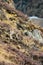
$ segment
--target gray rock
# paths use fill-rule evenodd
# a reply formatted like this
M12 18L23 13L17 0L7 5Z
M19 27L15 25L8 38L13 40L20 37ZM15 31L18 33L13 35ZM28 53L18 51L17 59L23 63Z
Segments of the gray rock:
M40 30L36 29L33 31L33 38L41 43L43 43L43 38L42 38Z
M32 38L40 43L42 43L43 45L43 37L41 35L41 31L37 29L36 29L34 30L33 31L33 32L25 30L24 29L24 33L25 35L30 37L31 38Z

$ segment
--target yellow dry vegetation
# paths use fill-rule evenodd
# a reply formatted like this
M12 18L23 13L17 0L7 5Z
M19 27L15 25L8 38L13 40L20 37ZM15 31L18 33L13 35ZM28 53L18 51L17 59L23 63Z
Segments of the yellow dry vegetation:
M40 59L39 61L39 58L41 56L43 56L43 55L40 54L43 54L43 28L32 23L29 19L25 20L25 16L24 19L21 15L21 18L18 14L20 13L17 14L16 12L12 13L8 10L6 10L6 9L2 7L1 10L4 12L5 18L1 18L1 15L0 18L0 62L3 61L7 63L14 63L12 64L11 65L15 64L14 65L18 64L16 65L25 65L23 64L27 65L31 65L29 64L34 65L41 65L39 64L42 63ZM35 61L34 59L34 55L35 57L35 59L37 55L38 61L37 58ZM36 55L35 56L34 53L31 53L31 51L36 53ZM40 63L38 62L40 61ZM36 61L36 64L35 63Z

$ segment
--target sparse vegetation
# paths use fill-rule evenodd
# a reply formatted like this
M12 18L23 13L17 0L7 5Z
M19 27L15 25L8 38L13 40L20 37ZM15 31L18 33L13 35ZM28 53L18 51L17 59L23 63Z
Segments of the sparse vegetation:
M1 9L0 18L0 65L43 65L43 28L34 24L30 21L28 16L25 15L21 12L17 10L12 7L7 3L5 2L1 2L0 0L0 9L1 7L0 11ZM3 18L3 15L5 15L5 18Z

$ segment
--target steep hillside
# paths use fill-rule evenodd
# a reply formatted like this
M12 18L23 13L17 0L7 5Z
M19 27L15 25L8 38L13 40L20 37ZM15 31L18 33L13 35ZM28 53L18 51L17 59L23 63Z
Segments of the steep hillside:
M27 15L25 15L21 12L17 10L16 11L16 7L15 9L13 5L11 6L9 2L9 5L7 1L11 1L9 0L4 1L6 0L0 0L0 65L43 65L43 28L41 28L41 27L36 25L32 23Z

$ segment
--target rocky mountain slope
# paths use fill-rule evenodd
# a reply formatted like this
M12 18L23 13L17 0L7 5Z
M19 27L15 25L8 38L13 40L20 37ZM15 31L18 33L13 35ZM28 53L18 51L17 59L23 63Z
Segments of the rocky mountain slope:
M12 0L5 0L7 1L3 0L0 0L0 65L43 65L43 27L38 26L32 23L27 15L25 15L21 12L17 10L16 9L13 5L11 7L10 2L11 4Z

